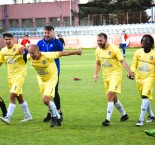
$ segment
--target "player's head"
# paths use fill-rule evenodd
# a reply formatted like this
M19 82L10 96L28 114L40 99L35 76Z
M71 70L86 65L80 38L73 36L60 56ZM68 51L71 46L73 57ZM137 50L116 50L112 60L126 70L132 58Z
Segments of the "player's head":
M44 37L46 41L48 41L52 38L55 38L54 27L50 26L45 26L44 31Z
M14 43L13 36L11 33L5 32L7 33L3 33L3 38L5 43L8 48L11 48L12 47Z
M147 34L143 36L141 40L142 48L144 48L144 52L145 50L148 51L150 50L153 49L154 45L154 39L151 35Z
M97 35L97 43L100 48L105 49L106 48L107 40L107 35L105 33L101 33Z
M29 36L27 35L25 35L25 39L28 39Z
M39 60L41 55L40 50L39 52L39 47L35 44L31 44L28 49L28 51L33 60Z

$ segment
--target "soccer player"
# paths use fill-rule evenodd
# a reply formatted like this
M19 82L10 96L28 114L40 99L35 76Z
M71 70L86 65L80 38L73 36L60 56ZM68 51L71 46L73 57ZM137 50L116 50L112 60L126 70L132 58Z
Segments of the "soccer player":
M142 48L137 50L134 55L131 67L132 72L135 73L137 86L142 99L141 110L140 116L138 121L136 125L139 126L143 126L144 122L144 118L147 111L149 113L148 120L145 122L152 122L155 118L155 117L152 111L150 103L150 99L152 99L152 92L153 86L155 79L155 51L153 50L154 44L154 40L152 36L150 35L144 35L141 40Z
M27 104L23 96L22 87L25 77L27 73L26 65L24 60L23 59L23 55L25 51L26 48L23 46L19 44L14 44L13 35L10 33L4 33L3 36L4 41L6 45L6 47L2 48L0 54L0 66L3 64L1 63L5 63L7 67L8 77L8 82L10 90L10 102L9 106L7 110L7 114L6 116L1 118L1 120L7 124L9 124L12 116L16 107L16 99L17 99L25 115L24 119L19 122L23 122L33 120L31 115Z
M122 71L122 66L125 68L128 73L129 78L130 77L134 77L133 74L130 69L118 47L108 43L107 40L107 36L105 33L101 33L97 35L97 40L98 48L97 48L95 53L96 55L96 62L94 74L94 81L96 82L98 79L98 74L100 70L101 67L103 67L103 76L104 80L105 90L107 97L108 101L107 110L107 115L105 121L102 122L102 125L105 126L109 126L111 117L114 107L115 106L121 114L122 116L120 119L121 122L125 121L129 118L123 107L121 103L118 99L117 94L119 94L121 93L121 89Z
M54 27L50 26L45 26L44 31L44 38L37 43L38 46L40 51L43 52L52 52L63 51L64 49L64 48L61 43L59 39L55 37ZM58 111L61 116L61 119L63 119L62 114L63 116L62 110L61 112L61 107L60 96L58 90L59 84L60 68L60 62L59 58L56 58L55 61L58 71L58 81L55 88L55 95L54 100L56 107ZM51 120L51 114L49 113L47 113L47 116L42 120L45 122L47 122Z
M39 51L39 47L36 45L30 45L30 46L28 49L29 53L27 57L31 64L33 66L37 73L37 77L40 90L44 104L47 106L50 112L52 120L51 123L50 127L52 127L56 125L61 126L61 120L60 115L57 110L55 104L52 100L53 98L54 100L55 92L55 87L57 83L58 77L58 72L54 59L62 56L75 55L81 55L83 51L79 50L69 51L51 52L41 52Z
M128 37L126 33L124 32L126 31L122 31L121 40L121 45L123 56L126 57L126 53L127 39Z

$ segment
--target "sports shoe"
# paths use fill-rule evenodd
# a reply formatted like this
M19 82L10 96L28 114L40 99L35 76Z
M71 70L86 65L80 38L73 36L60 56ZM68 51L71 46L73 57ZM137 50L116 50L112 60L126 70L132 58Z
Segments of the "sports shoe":
M63 111L59 112L61 121L63 120L63 112L61 112Z
M57 126L61 126L61 120L62 122L61 118L59 119L57 119Z
M30 121L32 120L32 116L25 116L23 120L19 121L21 122L25 122Z
M154 116L150 116L149 114L148 118L149 119L145 121L147 122L151 122L155 121L155 117Z
M7 116L5 117L1 117L1 119L4 123L9 124L10 124L10 120Z
M51 120L52 118L50 113L47 113L47 115L43 120L43 122L47 122Z
M153 130L144 130L144 131L147 135L155 137L155 129L151 129Z
M126 114L124 115L120 118L120 121L123 122L129 119L128 115Z
M51 117L52 119L50 127L54 127L57 123L57 117Z
M106 119L103 123L102 121L102 125L105 126L109 126L110 125L110 121Z
M137 121L136 126L143 126L144 124L142 120L138 120L138 123Z

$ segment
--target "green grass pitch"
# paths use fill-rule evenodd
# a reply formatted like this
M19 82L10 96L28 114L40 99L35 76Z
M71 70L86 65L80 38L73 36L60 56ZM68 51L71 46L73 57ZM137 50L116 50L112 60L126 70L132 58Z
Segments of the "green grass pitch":
M39 90L36 77L36 73L30 64L27 65L28 73L23 88L24 96L28 103L33 119L32 121L24 123L19 122L24 116L18 103L15 111L11 120L11 124L7 125L0 121L0 145L47 145L51 144L56 145L155 145L155 138L145 135L144 130L147 129L151 129L155 128L155 122L149 123L145 123L143 127L136 127L136 123L139 117L140 113L141 99L139 95L134 80L128 80L126 71L123 69L122 89L122 93L119 98L129 116L129 120L123 123L119 121L121 116L119 112L115 108L111 119L111 123L109 127L102 127L101 122L106 118L106 113L107 101L103 85L102 73L100 70L98 83L93 82L93 77L95 62L95 57L94 53L95 49L83 50L83 56L70 56L61 58L61 73L60 78L59 91L61 98L61 104L64 115L64 119L61 127L49 128L50 123L45 123L42 121L47 112L47 108L43 103ZM6 103L7 107L9 103L9 92L6 74L6 66L3 65L0 69L0 96L2 96ZM126 60L130 66L135 49L129 48L131 49L127 49L127 53ZM155 113L155 102L153 99L151 103ZM78 77L82 81L74 81L73 77ZM147 113L145 120L147 119Z

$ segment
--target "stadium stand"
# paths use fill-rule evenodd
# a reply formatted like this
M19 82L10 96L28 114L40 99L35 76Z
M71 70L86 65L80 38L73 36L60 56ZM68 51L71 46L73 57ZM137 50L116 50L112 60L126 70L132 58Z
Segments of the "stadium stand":
M68 27L70 26L62 27L55 27L55 29L56 35L61 34L64 36L68 36L85 35L96 35L102 32L104 32L111 35L112 34L121 34L122 30L124 30L129 34L149 34L155 32L155 23L145 23L140 24L134 24L112 25L108 25L90 26L75 26ZM38 27L36 28L10 28L8 31L12 33L14 36L18 37L22 37L26 35L26 34L32 37L42 37L43 35L43 27Z

